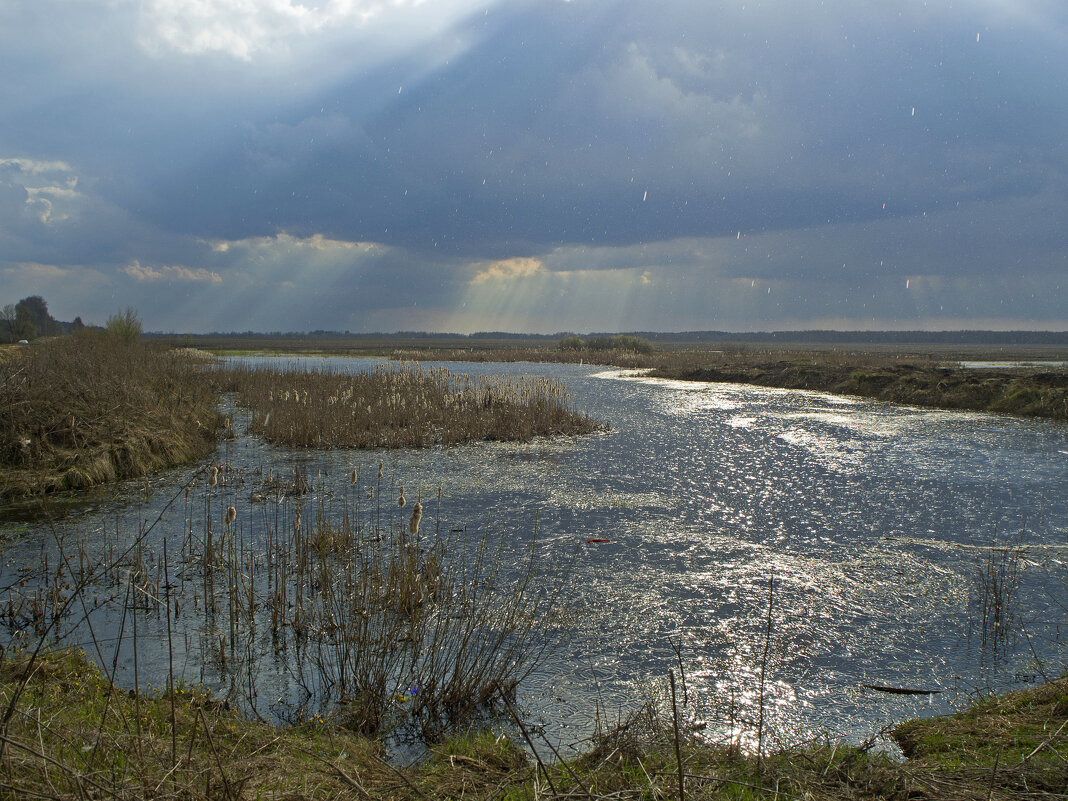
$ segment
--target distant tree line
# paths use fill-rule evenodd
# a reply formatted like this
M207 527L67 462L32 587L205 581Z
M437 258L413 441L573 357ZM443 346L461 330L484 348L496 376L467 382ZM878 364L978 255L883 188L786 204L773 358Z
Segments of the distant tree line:
M105 326L86 326L79 315L70 322L56 320L49 312L46 301L39 294L22 299L17 304L8 304L0 307L0 342L8 343L33 340L42 337L52 337L92 330L105 332L112 336L129 341L135 340L142 334L142 323L136 311L130 307L109 317Z
M1068 345L1068 331L999 330L955 330L933 331L911 330L873 330L869 331L813 329L813 330L741 332L718 331L652 332L634 332L639 336L654 342L691 343L775 343L871 344L1023 345Z
M646 339L628 334L618 334L616 335L592 335L584 339L576 335L566 336L559 340L558 347L563 350L619 351L642 354L648 354L654 351L653 345Z
M55 336L79 331L86 328L80 317L76 317L72 322L57 321L49 312L46 302L39 294L22 299L17 304L7 304L0 308L0 341L13 342L48 336Z

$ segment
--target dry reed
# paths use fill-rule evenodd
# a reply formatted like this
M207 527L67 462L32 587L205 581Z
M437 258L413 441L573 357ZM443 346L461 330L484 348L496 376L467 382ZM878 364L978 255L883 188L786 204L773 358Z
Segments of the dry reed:
M32 495L65 489L78 489L148 473L203 457L214 444L219 418L214 408L215 394L203 379L202 368L192 359L102 336L85 335L58 339L21 352L19 357L0 362L0 496Z
M350 375L318 370L298 372L238 367L220 372L217 377L222 389L237 392L238 403L253 410L251 429L273 443L312 448L347 447L422 447L485 440L525 441L540 436L585 434L601 429L598 424L570 408L567 391L559 381L538 377L521 377L514 380L454 374L445 369L402 363L378 362L370 372Z

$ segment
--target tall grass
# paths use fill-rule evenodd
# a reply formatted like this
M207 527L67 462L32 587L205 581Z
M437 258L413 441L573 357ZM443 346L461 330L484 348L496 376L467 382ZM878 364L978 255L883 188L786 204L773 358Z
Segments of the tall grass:
M215 394L203 379L200 368L190 359L117 338L88 334L57 339L19 351L17 356L0 361L0 497L39 494L55 490L84 488L203 458L214 444L219 417L214 408Z
M420 447L485 440L525 441L538 436L585 434L598 430L601 426L571 408L566 388L558 381L539 377L506 378L459 375L442 368L431 368L409 363L394 364L383 360L367 373L344 374L322 370L293 372L270 368L237 367L222 372L218 377L222 389L236 392L238 403L253 410L252 431L263 435L270 442L300 447L324 448L329 447Z

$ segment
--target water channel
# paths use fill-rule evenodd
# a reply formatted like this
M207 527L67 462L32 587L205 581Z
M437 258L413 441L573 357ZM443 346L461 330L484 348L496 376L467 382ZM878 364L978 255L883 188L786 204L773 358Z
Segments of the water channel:
M662 690L669 670L686 683L686 714L713 739L736 735L755 716L763 663L768 724L773 741L789 743L817 736L862 741L890 722L958 708L980 691L1018 688L1065 669L1068 644L1068 426L1044 421L910 408L810 392L657 380L596 366L448 363L454 373L552 376L566 383L574 406L611 427L606 433L572 439L379 452L304 451L275 447L242 433L247 413L233 412L238 438L221 443L210 463L227 464L234 480L219 492L219 510L232 503L251 542L257 521L282 513L264 507L297 502L256 498L251 476L304 469L320 490L339 498L349 494L352 468L372 477L381 461L389 482L421 493L440 530L500 531L525 543L537 525L540 559L572 562L571 635L519 688L518 703L560 744L580 743L597 724L611 723ZM182 489L208 462L94 495L34 516L8 509L0 527L5 542L0 588L28 593L57 542L79 540L92 550L151 529L148 545L158 560L163 536L180 543L192 515ZM160 620L142 622L138 681L161 686L170 662L183 680L203 682L219 694L235 691L234 667L214 656L201 617L178 618L169 658ZM121 683L133 684L132 645L115 646L116 608L104 606L64 637L115 662ZM269 653L251 652L263 716L286 719L295 690L290 668ZM368 369L368 360L265 357L242 361L345 370ZM1004 637L982 640L983 602L997 579ZM864 685L940 690L932 695L888 694Z

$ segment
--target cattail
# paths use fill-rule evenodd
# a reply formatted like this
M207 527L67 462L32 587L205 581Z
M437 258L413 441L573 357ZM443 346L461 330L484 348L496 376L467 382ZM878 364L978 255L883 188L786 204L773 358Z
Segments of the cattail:
M231 505L227 508L225 520L227 525L232 524L236 519L236 511L235 507Z
M209 481L209 486L216 486L218 482L218 478L219 472L218 467L213 466L211 471L211 475Z
M422 508L421 503L417 501L417 502L413 507L411 516L409 520L409 533L414 537L418 532L419 526L422 514Z
M351 474L351 484L355 485L358 481L358 470L354 468Z
M383 474L383 464L384 463L380 462L378 470L378 478L381 479Z
M404 489L402 485L400 488L400 494L397 502L399 507L405 506L406 501L404 495Z

